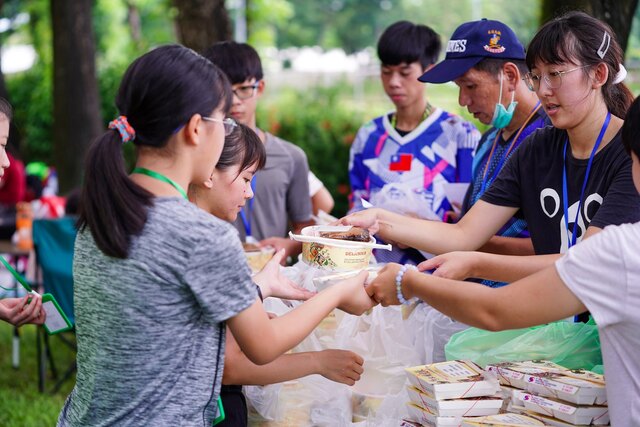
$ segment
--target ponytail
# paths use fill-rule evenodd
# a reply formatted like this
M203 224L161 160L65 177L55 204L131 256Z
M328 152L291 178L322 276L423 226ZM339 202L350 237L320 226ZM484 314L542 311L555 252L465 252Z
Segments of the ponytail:
M153 195L133 182L128 176L122 151L122 143L131 140L138 147L154 150L162 149L176 132L196 114L208 116L217 108L226 113L230 107L233 95L228 81L222 72L208 60L191 50L178 45L160 47L145 54L132 63L123 77L116 100L116 105L122 116L110 124L110 129L91 145L85 161L85 176L79 210L78 229L83 230L88 227L97 246L105 255L118 258L127 258L132 237L140 234L146 222L148 208L153 205Z
M629 88L623 83L614 84L608 81L602 88L602 95L609 111L616 116L623 119L625 118L628 110L634 99L633 95ZM610 75L609 80L613 79L613 75Z
M80 200L79 217L78 226L82 231L87 225L90 230L98 248L108 256L119 258L127 258L130 240L130 236L140 234L146 222L147 214L145 208L152 205L152 194L136 184L128 177L122 152L122 140L117 131L109 130L93 143L88 151L85 163L85 179Z

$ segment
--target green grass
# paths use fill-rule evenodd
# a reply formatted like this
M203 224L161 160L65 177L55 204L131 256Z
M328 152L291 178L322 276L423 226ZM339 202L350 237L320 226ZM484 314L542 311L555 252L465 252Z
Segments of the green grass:
M54 426L66 398L75 384L75 376L67 381L62 387L60 391L54 395L48 393L42 394L38 391L38 370L36 344L36 327L31 325L23 326L20 330L20 365L17 370L12 367L11 356L13 331L13 327L0 321L0 426L7 427L27 427ZM55 363L60 375L64 372L73 359L74 354L54 336L49 339ZM45 384L47 391L51 389L54 383L49 372Z

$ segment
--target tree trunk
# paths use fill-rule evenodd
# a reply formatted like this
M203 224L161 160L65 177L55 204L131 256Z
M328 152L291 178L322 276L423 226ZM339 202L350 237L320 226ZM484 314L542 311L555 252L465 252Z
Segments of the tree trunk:
M54 121L53 132L53 157L59 180L60 190L62 194L79 185L82 181L84 156L89 144L104 130L101 121L99 95L95 65L95 44L92 23L92 0L51 0L51 6L53 37L53 96L54 100L53 117Z
M177 32L180 42L184 45L198 52L202 52L214 43L219 41L232 40L231 23L226 9L224 0L172 0L173 5L178 10L178 14L176 18Z
M605 22L611 26L616 35L616 37L624 53L626 51L632 23L638 0L543 0L542 9L542 15L541 19L543 23L569 10L581 10Z

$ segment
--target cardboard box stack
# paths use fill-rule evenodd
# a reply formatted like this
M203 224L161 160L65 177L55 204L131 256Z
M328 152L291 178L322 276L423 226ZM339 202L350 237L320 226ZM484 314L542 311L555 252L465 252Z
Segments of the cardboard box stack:
M406 369L410 384L408 392L411 400L408 404L410 419L426 426L460 426L464 416L481 416L497 414L502 406L504 400L496 394L501 390L498 381L494 378L485 376L482 368L470 361L449 361L427 365L418 366Z
M497 377L502 385L503 396L508 403L506 409L511 412L523 413L541 420L548 426L608 425L609 419L604 376L581 370L570 370L549 361L526 361L524 362L509 362L487 365L486 370Z

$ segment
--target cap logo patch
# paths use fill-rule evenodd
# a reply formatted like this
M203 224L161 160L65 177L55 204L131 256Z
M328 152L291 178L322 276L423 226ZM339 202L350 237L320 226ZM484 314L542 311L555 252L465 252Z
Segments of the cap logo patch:
M490 35L489 44L483 46L486 51L496 54L501 53L505 51L505 47L499 44L501 36L501 32L498 30L489 30L488 33Z
M453 53L461 53L466 51L466 46L467 40L465 39L462 39L458 40L450 40L448 43L446 52L448 53L452 52Z

